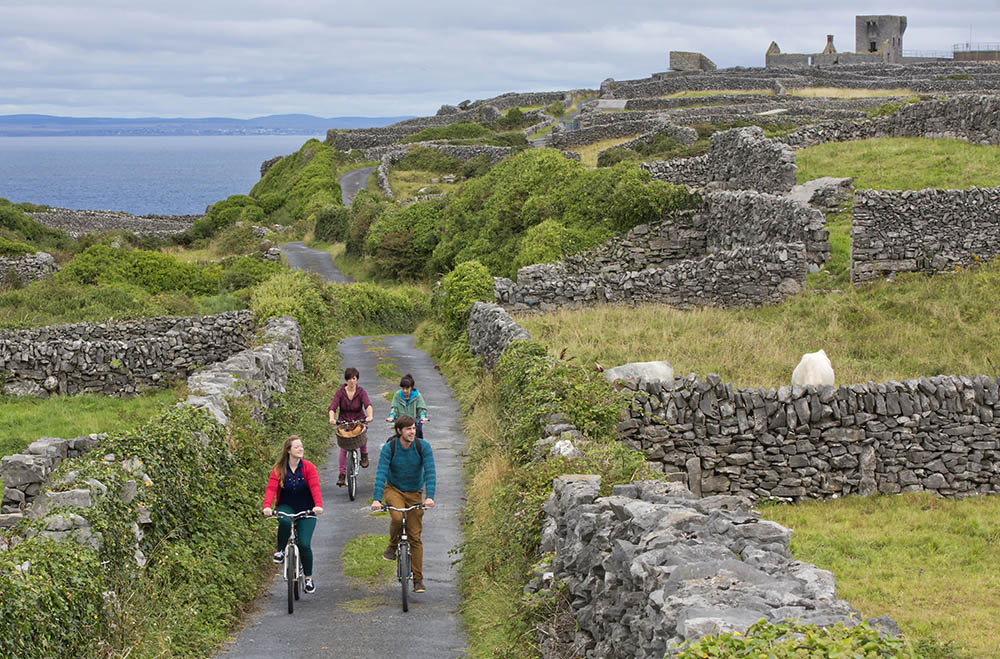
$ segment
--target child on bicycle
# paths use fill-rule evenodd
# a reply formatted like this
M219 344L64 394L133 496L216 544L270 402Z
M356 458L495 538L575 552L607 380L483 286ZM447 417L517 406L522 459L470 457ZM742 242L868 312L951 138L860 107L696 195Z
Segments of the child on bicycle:
M300 437L291 434L285 441L280 455L271 472L265 494L263 513L268 518L276 511L292 514L310 510L315 516L323 513L321 492L317 470L312 463L304 459L304 447ZM316 589L312 579L313 558L311 540L316 524L316 518L307 518L298 521L298 542L305 579L304 593L313 593ZM278 563L284 562L284 549L291 534L291 520L280 516L277 538L277 550L273 556L273 562ZM273 510L272 502L277 502Z
M391 410L387 421L391 423L398 417L405 415L416 418L416 438L423 439L422 425L427 419L427 407L421 394L415 387L415 383L411 374L405 374L400 381L400 388L393 396L391 403Z
M334 425L339 421L359 421L371 422L373 418L373 409L368 395L364 389L358 385L359 371L353 367L348 367L343 374L345 382L336 392L329 406L329 422ZM338 487L344 487L346 482L346 450L341 449L339 453L339 473L337 483ZM360 447L361 457L360 464L361 468L368 468L369 462L367 440Z
M416 438L416 423L415 418L403 415L396 419L394 426L396 434L384 444L380 453L373 494L372 511L382 510L382 502L392 507L403 508L422 502L428 509L436 505L433 498L436 486L436 476L432 448L425 440ZM407 532L411 546L411 568L413 575L413 593L425 592L422 570L422 545L421 536L423 511L415 510L406 516ZM396 552L402 532L402 514L391 510L390 543L382 557L388 561L396 561ZM426 489L426 499L421 493Z

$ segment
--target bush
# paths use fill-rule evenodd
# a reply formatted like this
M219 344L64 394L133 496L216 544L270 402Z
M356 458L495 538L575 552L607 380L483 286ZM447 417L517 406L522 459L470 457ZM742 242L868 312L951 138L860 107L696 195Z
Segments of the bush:
M553 101L550 105L546 107L545 112L551 116L556 118L561 117L565 114L565 108L561 101Z
M268 192L260 195L258 199L258 203L266 214L270 215L280 208L286 202L286 195L279 192Z
M499 130L508 130L520 128L526 123L525 114L520 108L516 107L510 109L506 114L495 121L494 124Z
M260 200L261 209L266 211L270 223L286 224L301 221L314 221L317 213L324 207L342 204L341 188L337 181L338 163L348 161L348 157L316 139L310 139L302 146L299 151L283 158L268 170L264 176L251 190L250 195Z
M4 238L18 242L29 244L35 248L31 251L64 250L72 250L76 242L62 231L50 229L28 216L22 208L23 204L16 205L0 197L0 238Z
M74 259L55 275L57 279L92 285L118 283L127 283L136 285L150 293L160 293L170 291L181 291L191 294L206 294L216 292L217 282L199 266L181 262L167 254L138 250L132 251L101 245L93 245L77 255Z
M260 224L265 223L264 211L253 198L245 195L232 195L225 200L215 203L206 215L194 223L190 231L191 236L195 239L211 238L221 230L234 225L239 221L250 224Z
M442 280L440 288L440 297L434 301L436 313L452 336L457 337L466 331L472 306L477 301L493 301L495 298L492 278L488 270L479 261L468 261L460 264Z
M920 98L917 96L913 96L899 102L887 102L874 109L870 110L867 114L869 118L885 117L894 114L907 104L919 102Z
M243 257L225 259L219 264L221 271L218 276L219 290L225 292L230 292L257 285L282 271L282 266L278 263L261 259L256 256L241 256Z
M402 206L391 206L376 219L368 230L364 252L372 256L375 276L396 279L413 279L423 273L425 265L437 243L437 230L442 209L446 203L444 199L433 199Z
M351 214L349 209L341 205L328 205L317 211L314 232L314 238L319 241L330 242L340 242L345 240L350 222Z
M33 247L25 243L0 237L0 256L15 256L35 253L37 250Z
M483 176L492 168L494 163L488 155L481 154L463 162L459 170L458 174L465 178L473 178Z
M408 143L435 140L472 139L492 135L494 131L480 124L472 122L460 122L444 126L428 127L408 137L403 141Z
M256 232L250 224L243 223L226 228L219 233L215 241L215 248L218 253L224 255L238 255L256 251L261 243Z
M903 639L882 637L866 621L850 628L841 623L828 627L818 627L812 624L782 623L770 623L762 619L750 627L744 635L727 633L703 637L690 645L677 655L678 659L715 659L764 656L776 659L790 659L800 657L891 657L899 659L917 658L917 654Z
M323 334L324 321L328 313L328 308L323 296L321 283L318 277L309 275L299 270L284 270L263 282L251 291L250 308L255 314L259 324L276 317L292 316L299 322L304 337L311 341L320 340Z
M385 288L369 283L352 283L350 284L333 284L328 287L334 318L341 323L343 327L353 329L355 333L367 333L373 329L375 333L412 332L419 321L427 315L429 308L428 294L412 287Z
M623 161L636 160L640 159L640 154L636 151L628 148L620 147L613 147L598 154L597 167L609 167Z
M352 203L350 211L350 220L345 241L345 254L359 256L363 254L366 237L370 227L375 221L386 209L392 207L391 203L366 190L361 190L355 197Z

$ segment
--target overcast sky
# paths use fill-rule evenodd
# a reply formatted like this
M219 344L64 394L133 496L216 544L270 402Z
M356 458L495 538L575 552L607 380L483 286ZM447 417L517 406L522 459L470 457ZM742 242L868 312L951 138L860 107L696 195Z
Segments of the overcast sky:
M508 91L543 91L597 87L604 78L632 79L667 69L669 50L700 50L719 66L763 66L765 50L773 39L784 52L820 52L829 33L840 51L854 50L854 14L900 14L909 17L903 49L948 51L958 42L1000 42L1000 8L995 0L854 2L824 3L731 0L700 2L577 0L572 2L339 0L171 0L0 0L0 114L36 113L75 116L249 117L269 114L302 113L324 116L385 116L433 114L441 104L488 97Z

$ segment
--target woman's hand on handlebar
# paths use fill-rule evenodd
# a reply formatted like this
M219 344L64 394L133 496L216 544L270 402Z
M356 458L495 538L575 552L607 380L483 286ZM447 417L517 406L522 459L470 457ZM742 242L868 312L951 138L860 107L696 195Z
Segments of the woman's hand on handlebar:
M371 510L375 512L378 512L382 510L382 506L381 502L377 500L373 500L372 504L371 505Z
M264 507L262 511L264 516L268 517L272 516L273 512L272 508L270 507Z
M313 515L314 514L318 516L322 514L324 509L320 506L316 506L312 508Z

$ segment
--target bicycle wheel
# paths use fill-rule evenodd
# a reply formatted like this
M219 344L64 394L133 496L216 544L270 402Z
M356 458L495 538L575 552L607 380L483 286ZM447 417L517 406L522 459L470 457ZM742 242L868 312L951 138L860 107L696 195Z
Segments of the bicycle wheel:
M401 586L402 610L408 612L408 588L410 573L410 551L408 543L400 543L398 550L398 573Z
M297 578L295 566L297 558L295 544L290 544L286 550L285 563L285 577L287 584L287 603L288 613L292 614L294 609L295 589Z
M297 549L296 554L296 574L294 590L294 600L300 600L300 592L304 587L304 575L302 569L300 557Z
M347 471L349 500L354 501L356 497L358 465L358 450L354 449L349 452L349 457Z

